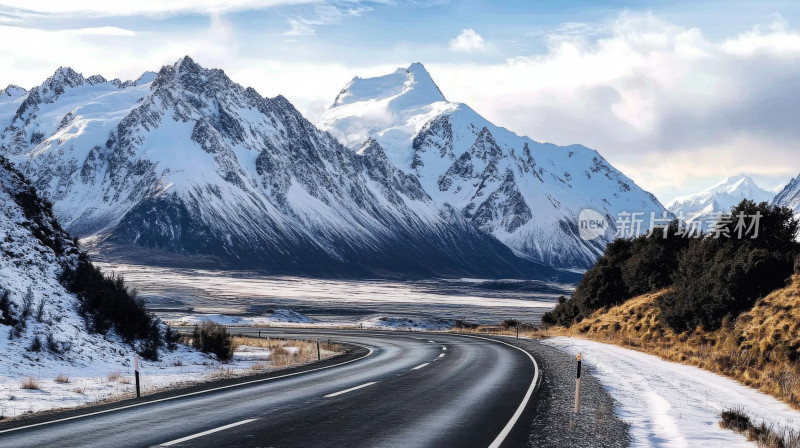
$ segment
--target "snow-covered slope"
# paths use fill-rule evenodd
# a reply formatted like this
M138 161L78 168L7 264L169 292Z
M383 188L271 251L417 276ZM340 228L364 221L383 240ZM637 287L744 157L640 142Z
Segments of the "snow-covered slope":
M698 193L676 198L667 205L668 210L687 223L697 223L705 232L709 229L721 212L730 212L731 208L744 199L748 199L758 202L769 201L774 197L773 193L760 187L747 175L740 174L724 178L713 186Z
M384 148L388 157L399 169L418 178L426 192L439 204L449 204L480 229L492 234L519 254L554 266L586 268L600 255L612 234L590 241L580 238L578 230L578 214L589 207L614 222L620 212L643 212L648 224L651 211L660 217L664 209L657 199L614 168L595 151L579 145L563 147L534 141L492 124L466 105L447 101L422 65L416 63L385 76L367 79L354 78L339 94L331 107L321 119L320 126L354 150L367 138L373 138Z
M790 208L795 212L795 216L800 216L800 176L797 176L784 186L773 199L772 203L776 205L785 206Z
M22 374L53 374L60 371L106 372L130 364L140 341L125 343L112 329L105 335L90 331L86 312L82 312L78 296L67 291L62 283L62 273L69 268L74 269L78 262L78 250L31 187L7 160L0 158L0 384L7 378L17 378ZM162 356L172 357L177 354L162 352ZM182 354L189 353L184 349L179 349Z
M135 82L107 81L98 75L88 78L63 67L44 83L14 100L20 104L12 116L0 115L0 152L8 156L54 204L57 215L71 232L120 245L134 245L177 252L213 255L229 265L264 269L272 272L341 275L442 275L508 277L555 277L559 272L520 260L495 239L471 227L459 214L436 207L415 178L394 168L377 141L365 141L357 153L341 146L332 136L313 127L284 97L262 98L255 90L235 84L220 70L202 68L187 56L156 74L147 73Z

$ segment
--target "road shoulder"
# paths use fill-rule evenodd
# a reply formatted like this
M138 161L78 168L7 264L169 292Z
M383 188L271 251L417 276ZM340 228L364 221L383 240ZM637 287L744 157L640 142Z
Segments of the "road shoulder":
M532 354L537 361L542 378L535 397L529 405L533 412L526 412L528 420L520 420L520 425L529 424L526 447L570 447L583 446L620 448L630 446L629 425L621 420L615 411L617 404L610 395L585 366L582 370L581 397L580 413L576 416L573 411L574 403L576 368L576 359L570 355L530 339L517 339L510 337L491 337L521 348Z

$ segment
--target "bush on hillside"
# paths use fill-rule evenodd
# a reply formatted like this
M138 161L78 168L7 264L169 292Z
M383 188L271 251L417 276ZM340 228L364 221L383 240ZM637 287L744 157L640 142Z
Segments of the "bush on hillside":
M194 328L192 339L192 346L196 349L205 353L210 353L216 355L219 360L223 362L231 361L233 355L233 346L231 337L224 325L211 322L205 321Z
M632 297L672 286L673 290L659 298L658 304L665 322L676 331L694 330L699 324L709 331L718 328L726 317L734 318L752 307L757 299L784 285L785 280L792 274L800 247L795 240L799 225L791 209L745 200L731 209L731 221L721 226L723 233L731 237L712 238L710 234L699 238L686 238L679 235L681 228L676 220L666 229L667 237L660 231L630 240L618 239L607 246L605 253L584 276L570 300L560 301L553 311L543 317L543 324L568 326L589 316L599 309L616 305ZM737 223L740 213L748 217L760 214L757 238L750 238L751 234L738 239Z
M571 299L560 301L553 311L545 314L542 321L546 324L568 326L589 316L598 309L616 305L633 296L662 289L671 283L670 272L677 264L678 255L688 242L675 236L679 224L673 221L666 230L668 238L664 238L664 230L659 229L649 236L643 235L634 239L617 239L608 245L604 254L584 276L578 285Z
M719 328L726 316L733 318L752 308L756 300L783 286L794 270L795 257L798 252L798 245L794 238L799 226L789 209L770 205L766 203L756 204L751 201L744 201L731 210L734 217L740 212L753 215L757 212L762 214L758 238L708 238L692 241L688 249L681 254L678 268L673 275L673 291L660 297L658 304L665 322L676 331L692 330L700 325L708 331Z
M104 334L113 328L129 344L137 340L142 341L144 348L141 355L148 359L157 359L158 355L157 350L163 343L158 323L147 311L143 301L135 293L128 290L122 277L113 274L109 276L103 274L101 270L93 265L86 253L80 253L76 268L65 268L61 278L62 284L78 297L81 306L80 311L86 317L91 330Z

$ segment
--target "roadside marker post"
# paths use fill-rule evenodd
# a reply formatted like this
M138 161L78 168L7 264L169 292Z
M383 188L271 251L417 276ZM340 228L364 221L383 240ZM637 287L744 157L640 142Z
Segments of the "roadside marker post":
M138 355L135 355L134 364L135 373L136 391L137 399L141 398L140 387L140 381L139 362Z
M576 415L579 411L580 392L581 380L581 355L579 352L577 359L577 369L576 386L575 399L574 408L574 412Z
M516 339L519 339L519 323L518 321L515 325L516 333Z
M321 356L320 349L319 339L316 339L317 352L318 356L318 361L321 360Z

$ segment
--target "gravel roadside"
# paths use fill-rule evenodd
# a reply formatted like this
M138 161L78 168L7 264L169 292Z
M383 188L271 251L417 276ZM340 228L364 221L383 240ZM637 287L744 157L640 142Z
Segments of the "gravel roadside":
M533 355L537 362L543 377L537 396L535 416L531 425L528 447L629 447L629 426L618 417L615 412L616 403L591 374L591 370L584 365L582 371L580 412L577 416L573 413L575 389L576 361L572 356L542 344L535 340L500 337L498 339L524 349Z

